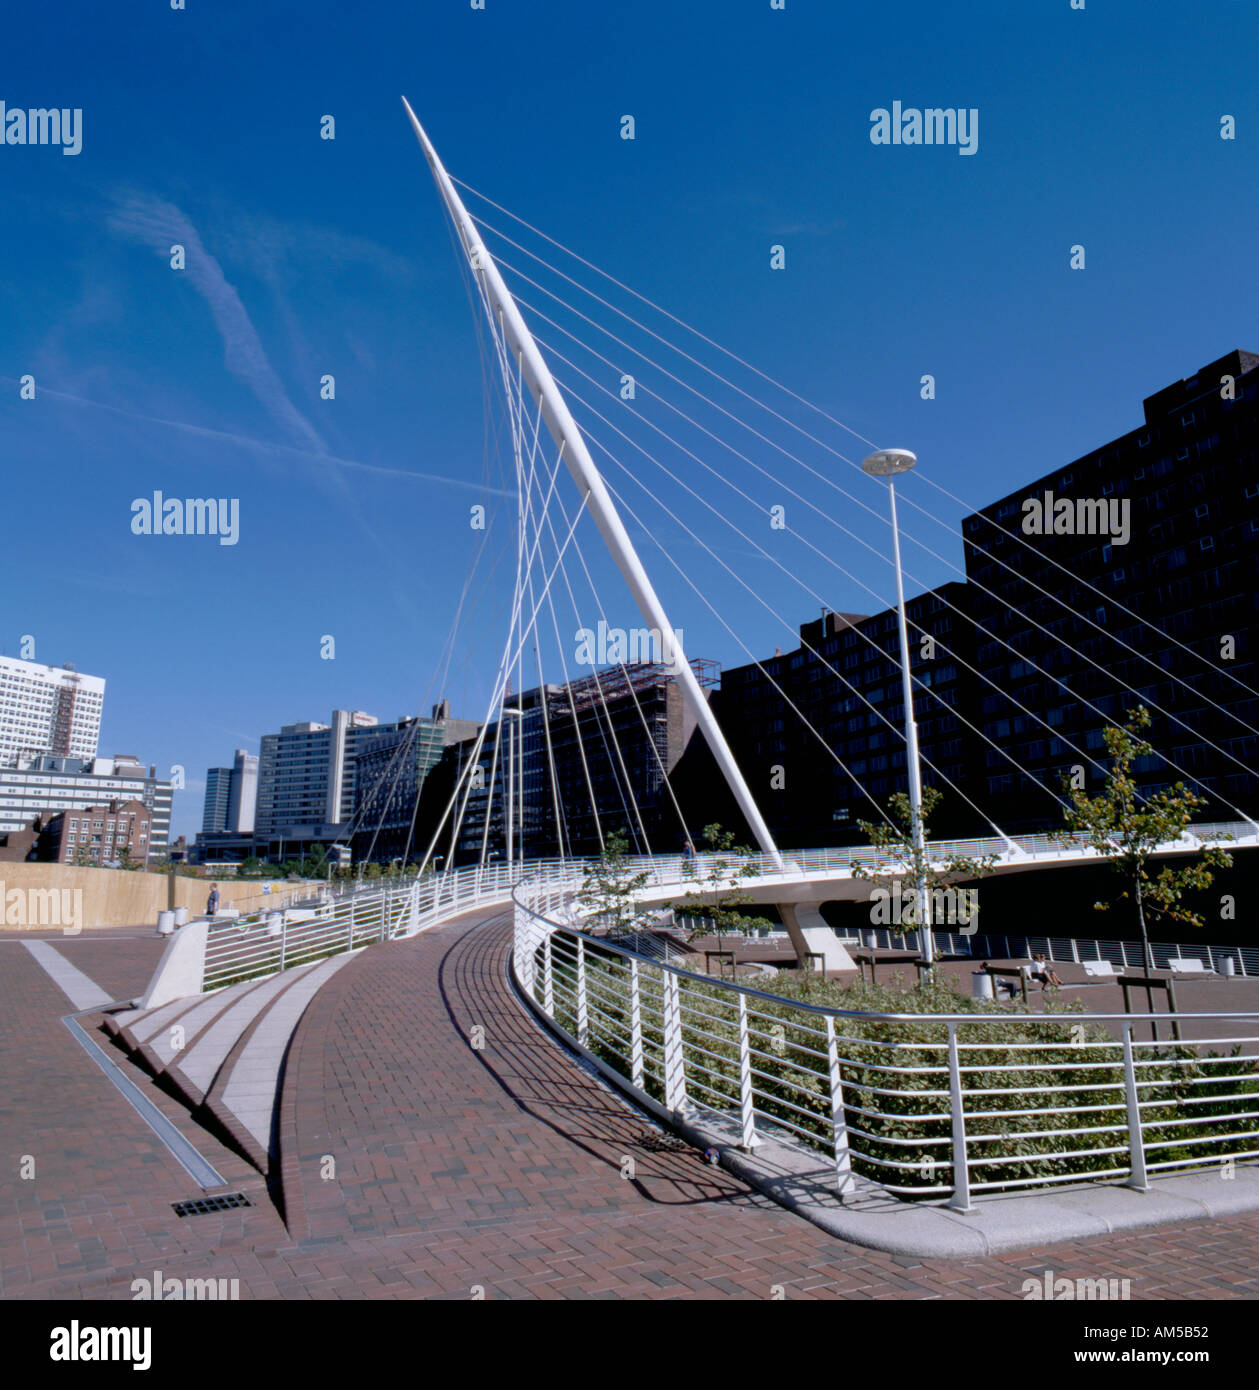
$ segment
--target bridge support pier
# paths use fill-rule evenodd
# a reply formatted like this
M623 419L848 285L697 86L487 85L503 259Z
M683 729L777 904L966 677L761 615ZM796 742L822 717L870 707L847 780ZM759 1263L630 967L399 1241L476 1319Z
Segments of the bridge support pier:
M809 954L822 955L825 970L847 970L856 971L857 967L845 946L822 916L819 903L779 903L778 908L799 963L805 966Z

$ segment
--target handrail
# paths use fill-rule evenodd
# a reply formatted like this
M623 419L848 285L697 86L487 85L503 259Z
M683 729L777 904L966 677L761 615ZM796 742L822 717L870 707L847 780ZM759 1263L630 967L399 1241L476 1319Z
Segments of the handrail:
M1147 1189L1151 1175L1259 1158L1259 1010L1176 1013L1181 1030L1192 1033L1194 1024L1228 1022L1227 1037L1140 1041L1133 1035L1151 1016L1116 1013L1033 1014L978 1003L973 1012L920 1013L851 1009L790 998L734 980L712 977L633 950L556 917L573 901L576 877L562 884L551 875L514 884L512 972L525 995L556 1029L641 1102L675 1118L705 1112L750 1148L770 1129L778 1139L831 1151L840 1195L851 1192L856 1171L891 1193L970 1209L974 1195L1096 1179ZM1209 1045L1244 1047L1237 1057L1207 1052ZM927 1029L912 1041L895 1040L895 1029Z

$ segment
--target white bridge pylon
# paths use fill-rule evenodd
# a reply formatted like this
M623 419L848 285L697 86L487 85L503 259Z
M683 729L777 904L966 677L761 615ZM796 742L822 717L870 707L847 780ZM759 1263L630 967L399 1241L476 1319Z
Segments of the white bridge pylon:
M436 151L405 97L403 105L452 219L471 269L498 319L490 325L500 331L581 496L648 626L659 633L663 656L759 846L777 868L783 864L779 850L715 718L663 606L641 562L579 428L516 303Z

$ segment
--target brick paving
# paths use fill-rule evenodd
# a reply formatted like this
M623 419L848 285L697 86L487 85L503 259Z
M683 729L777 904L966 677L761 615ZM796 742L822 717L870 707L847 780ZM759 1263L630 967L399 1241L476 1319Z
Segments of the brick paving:
M70 1006L26 950L0 944L0 1116L6 1153L0 1177L0 1256L4 1297L130 1298L130 1280L158 1268L168 1277L239 1277L243 1298L460 1298L482 1287L485 1298L769 1299L780 1286L788 1298L915 1299L1019 1299L1022 1281L1051 1267L1058 1275L1131 1278L1134 1299L1250 1299L1259 1294L1259 1215L1190 1223L977 1260L915 1262L847 1246L786 1212L689 1150L677 1148L544 1036L508 989L504 971L510 933L505 918L482 913L405 942L370 949L339 972L314 1000L298 1027L289 1059L281 1121L284 1228L261 1179L154 1088L151 1096L254 1207L179 1221L169 1204L200 1193L57 1021ZM110 992L135 992L156 957L152 946L103 939L65 947L66 957ZM23 1152L37 1156L33 1182L15 1177ZM471 1045L476 1026L484 1028L484 1047Z

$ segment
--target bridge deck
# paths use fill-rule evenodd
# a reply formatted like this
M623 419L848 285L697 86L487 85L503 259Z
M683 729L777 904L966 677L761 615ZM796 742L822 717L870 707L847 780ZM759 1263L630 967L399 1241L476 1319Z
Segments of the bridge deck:
M28 951L9 943L0 982L0 1058L16 1135L28 1134L39 1162L36 1182L0 1176L0 1245L5 1297L130 1297L129 1281L159 1268L169 1277L240 1277L242 1297L466 1297L475 1283L493 1297L765 1298L779 1284L790 1298L1020 1298L1022 1280L1050 1265L1063 1273L1130 1277L1134 1299L1255 1296L1259 1215L1191 1223L992 1258L911 1265L839 1242L754 1194L733 1176L659 1142L645 1122L576 1066L525 1016L504 982L507 926L470 917L412 940L366 951L326 984L300 1023L285 1096L285 1194L292 1229L284 1231L256 1175L194 1125L182 1108L154 1090L154 1097L254 1207L178 1221L169 1203L201 1195L58 1023L69 1002ZM161 946L147 940L54 939L54 948L113 995L124 998L141 986ZM329 1152L337 1158L337 1181L321 1181L318 1161ZM486 1049L474 1052L466 1038L475 1023L486 1027ZM636 1158L636 1181L619 1177L623 1154Z

